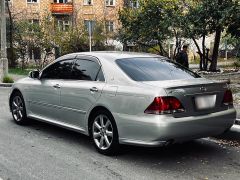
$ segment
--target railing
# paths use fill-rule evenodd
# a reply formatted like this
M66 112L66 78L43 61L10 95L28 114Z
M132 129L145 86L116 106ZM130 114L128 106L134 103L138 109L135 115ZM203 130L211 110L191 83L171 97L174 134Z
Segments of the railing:
M73 13L73 4L69 3L53 3L50 5L50 9L53 14L69 14Z

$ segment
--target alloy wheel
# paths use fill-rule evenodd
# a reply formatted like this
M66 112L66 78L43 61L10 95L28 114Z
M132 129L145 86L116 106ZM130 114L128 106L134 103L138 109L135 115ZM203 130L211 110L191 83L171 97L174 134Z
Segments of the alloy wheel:
M22 100L21 97L17 96L15 96L12 101L12 113L15 120L19 122L20 121L23 119L24 113L24 105Z
M111 122L109 118L106 116L102 114L99 114L94 120L92 127L92 133L94 141L97 147L102 150L106 150L111 146L113 139L113 127Z

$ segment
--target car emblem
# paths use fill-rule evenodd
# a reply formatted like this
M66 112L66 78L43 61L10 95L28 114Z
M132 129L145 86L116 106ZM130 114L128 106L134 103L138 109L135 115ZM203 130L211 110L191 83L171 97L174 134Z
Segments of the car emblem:
M202 87L199 89L203 92L206 92L207 90L207 88L206 87Z

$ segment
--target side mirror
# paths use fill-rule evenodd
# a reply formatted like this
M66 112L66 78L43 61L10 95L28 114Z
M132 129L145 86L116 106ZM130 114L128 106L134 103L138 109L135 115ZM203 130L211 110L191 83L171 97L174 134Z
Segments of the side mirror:
M39 78L39 74L40 74L38 70L34 70L34 71L29 72L29 77L34 79Z

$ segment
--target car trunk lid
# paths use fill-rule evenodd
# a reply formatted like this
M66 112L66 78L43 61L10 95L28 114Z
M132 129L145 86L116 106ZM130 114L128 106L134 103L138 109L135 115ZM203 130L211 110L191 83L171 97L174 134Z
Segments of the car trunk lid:
M142 83L161 88L164 88L167 94L167 96L171 96L175 97L180 100L185 110L184 112L178 113L173 113L174 117L179 117L194 116L207 114L217 112L229 108L223 105L223 101L224 93L228 88L227 81L223 82L208 80L204 78L197 78L195 79L178 80L160 81L146 81L142 82Z

